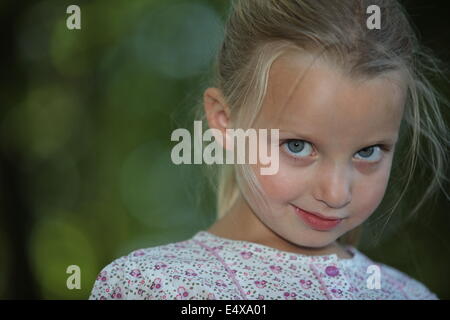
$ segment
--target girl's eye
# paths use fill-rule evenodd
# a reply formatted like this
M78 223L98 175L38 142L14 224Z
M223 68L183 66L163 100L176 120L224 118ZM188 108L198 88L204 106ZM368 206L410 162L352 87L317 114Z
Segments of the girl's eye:
M381 159L382 153L382 151L379 145L374 145L376 146L371 146L363 149L356 153L358 154L355 155L360 155L361 157L357 159L365 160L371 162L375 162Z
M297 157L301 158L307 156L311 153L312 148L311 144L305 141L301 140L288 140L282 144L287 153L295 157Z
M313 148L311 144L303 140L293 139L284 141L283 146L284 150L291 156L295 158L303 158L309 156L311 153ZM390 150L380 145L375 145L362 149L356 153L355 157L360 160L363 160L369 162L376 162L381 159L383 150Z

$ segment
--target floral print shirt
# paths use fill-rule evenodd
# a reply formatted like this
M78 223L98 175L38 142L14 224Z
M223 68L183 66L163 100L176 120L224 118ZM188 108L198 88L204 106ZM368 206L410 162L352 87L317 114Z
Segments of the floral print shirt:
M355 248L348 245L347 249L354 256L349 259L341 259L335 254L320 256L310 256L282 251L252 242L232 240L220 237L206 231L200 231L187 240L135 251L112 262L101 270L96 280L89 299L212 299L245 300L268 299L274 300L297 299L438 299L436 295L429 291L424 285L401 272L384 264L374 262ZM370 278L375 276L378 271L378 282Z

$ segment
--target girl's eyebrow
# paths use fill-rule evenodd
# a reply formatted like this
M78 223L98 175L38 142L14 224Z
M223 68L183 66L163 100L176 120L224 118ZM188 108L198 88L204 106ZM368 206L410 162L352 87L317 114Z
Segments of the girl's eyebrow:
M387 136L382 138L371 140L373 141L363 145L369 146L381 144L379 145L389 145L387 146L395 145L398 139L398 135L393 135L395 136ZM279 133L290 134L298 138L304 140L311 142L317 141L317 138L316 138L312 135L305 133L301 133L287 130L279 129Z

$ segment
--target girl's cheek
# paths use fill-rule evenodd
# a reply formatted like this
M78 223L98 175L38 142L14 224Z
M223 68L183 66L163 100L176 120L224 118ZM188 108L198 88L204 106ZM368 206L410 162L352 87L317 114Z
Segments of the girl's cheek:
M280 167L280 169L277 174L273 175L258 175L258 178L263 189L267 196L273 200L283 201L290 200L297 198L302 192L304 185L307 185L304 180L304 176L299 178L292 174L292 172L288 172Z
M389 178L389 173L384 172L380 172L380 174L373 177L373 179L362 181L353 189L352 206L353 206L352 211L356 214L358 219L364 220L368 218L375 210L379 206L381 202L384 197Z

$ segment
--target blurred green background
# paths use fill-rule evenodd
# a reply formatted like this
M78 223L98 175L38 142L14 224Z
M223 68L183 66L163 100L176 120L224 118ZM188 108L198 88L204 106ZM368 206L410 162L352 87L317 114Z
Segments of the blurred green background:
M225 0L200 0L66 1L62 0L28 1L3 0L0 4L1 29L0 78L0 299L87 299L98 272L111 261L136 249L184 240L213 223L215 216L213 194L205 184L200 166L175 166L170 159L170 134L177 126L192 129L192 112L208 83L212 62L223 35L223 25L230 3ZM448 200L441 194L425 204L417 218L402 222L402 213L393 217L379 242L372 241L377 228L367 228L360 249L370 257L405 272L424 283L441 298L450 299L450 210ZM450 56L449 14L447 1L433 1L432 5L421 1L404 1L421 35L422 41L447 63ZM66 8L73 3L81 7L81 30L68 30ZM70 290L66 288L67 267L74 264L81 268L81 290ZM416 191L409 193L399 212L407 212L427 182L415 180Z

